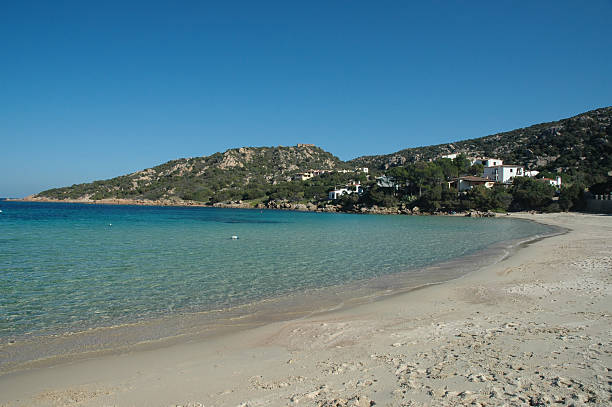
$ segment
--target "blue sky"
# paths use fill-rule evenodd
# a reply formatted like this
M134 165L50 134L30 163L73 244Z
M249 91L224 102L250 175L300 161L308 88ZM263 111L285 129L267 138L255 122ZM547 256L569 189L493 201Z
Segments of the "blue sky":
M612 0L570 1L447 1L415 2L402 1L216 2L143 2L21 1L0 3L0 196L23 196L49 188L108 178L149 167L177 158L207 155L234 147L314 143L346 160L362 155L388 153L405 148L472 138L566 117L612 103Z

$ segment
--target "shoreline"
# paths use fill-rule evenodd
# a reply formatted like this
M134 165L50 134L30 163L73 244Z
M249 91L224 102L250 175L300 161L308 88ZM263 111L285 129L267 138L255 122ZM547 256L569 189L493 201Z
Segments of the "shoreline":
M462 216L491 217L502 216L507 213L486 212L475 210L454 213L438 212L432 213L428 212L412 211L406 208L391 208L374 206L369 208L363 207L358 210L345 211L338 205L328 202L323 206L318 206L312 203L307 204L284 202L275 202L271 207L261 203L254 206L251 202L223 203L210 204L193 201L159 200L129 199L105 199L99 200L69 199L64 200L48 198L30 197L23 198L6 198L7 202L28 202L97 205L143 206L152 207L186 207L209 208L241 209L256 210L280 210L321 213L337 213L360 214L425 216Z
M324 287L307 289L221 309L182 312L105 326L93 326L83 330L47 334L18 336L0 342L0 355L5 354L0 367L0 378L5 375L30 369L52 367L89 358L167 347L194 340L206 340L210 338L243 331L271 323L288 322L340 310L345 310L372 302L381 301L391 296L402 295L434 285L443 284L462 278L479 268L500 262L524 245L536 240L550 237L567 231L552 226L550 231L508 241L501 241L454 258L438 261L425 266L385 275ZM27 354L38 356L33 358L25 358ZM41 354L43 347L50 350Z
M149 200L115 199L90 200L78 199L68 199L64 200L48 198L32 197L26 197L24 198L7 198L6 201L11 202L30 202L53 203L73 203L91 205L124 205L147 206L164 206L187 207L191 206L198 207L213 207L208 205L194 201L181 201L159 200L153 201Z
M517 247L509 256L453 280L382 298L378 300L291 320L273 322L221 337L192 341L157 349L104 356L46 368L32 369L0 376L0 404L14 405L69 405L78 392L79 405L282 405L314 405L337 400L339 405L367 405L366 400L374 400L377 405L397 405L408 399L415 405L441 405L466 404L471 400L523 404L521 397L561 397L570 400L594 400L595 405L605 405L611 394L606 391L603 367L610 366L610 353L598 351L610 345L610 255L612 218L593 215L565 214L538 215L516 214L510 216L566 228L567 232ZM590 354L594 359L580 370L572 365L572 357L555 367L553 361L563 356L549 352L560 345L566 346L565 354ZM459 357L450 364L447 348Z

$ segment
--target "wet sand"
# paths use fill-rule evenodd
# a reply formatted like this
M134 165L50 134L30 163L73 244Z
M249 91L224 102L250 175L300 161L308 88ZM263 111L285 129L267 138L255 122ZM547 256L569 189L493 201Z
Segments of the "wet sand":
M258 327L154 349L146 349L0 375L0 405L166 406L353 405L583 405L607 405L611 404L612 332L612 217L574 214L513 215L567 228L571 232L534 242L500 262L479 269L459 279L372 302L284 322L272 322Z

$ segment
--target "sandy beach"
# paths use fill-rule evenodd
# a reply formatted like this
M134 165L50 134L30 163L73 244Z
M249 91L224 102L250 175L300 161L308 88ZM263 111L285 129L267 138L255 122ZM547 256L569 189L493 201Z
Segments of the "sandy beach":
M501 262L477 270L459 279L354 307L289 321L278 322L213 338L135 352L105 356L48 367L27 370L0 376L0 406L295 406L562 405L610 405L612 401L612 216L561 214L536 215L519 214L515 216L569 229L568 233L540 240L521 248Z

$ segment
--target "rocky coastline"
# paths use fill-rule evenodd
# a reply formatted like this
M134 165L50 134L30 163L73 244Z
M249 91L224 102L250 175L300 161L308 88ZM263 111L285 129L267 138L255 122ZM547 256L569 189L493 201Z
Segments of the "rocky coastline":
M11 201L26 202L40 202L71 203L101 205L129 205L152 206L199 207L229 208L238 209L257 209L288 210L306 212L318 212L364 214L391 215L416 215L481 217L495 217L501 215L494 212L473 210L462 212L431 212L423 211L416 207L411 208L403 204L398 207L381 207L376 205L369 207L356 205L349 209L342 207L342 205L325 202L318 204L310 203L295 203L287 201L272 201L254 204L247 201L233 201L210 204L194 201L171 199L152 200L136 199L104 199L100 200L82 199L73 199L61 200L31 196L21 199L10 199Z

